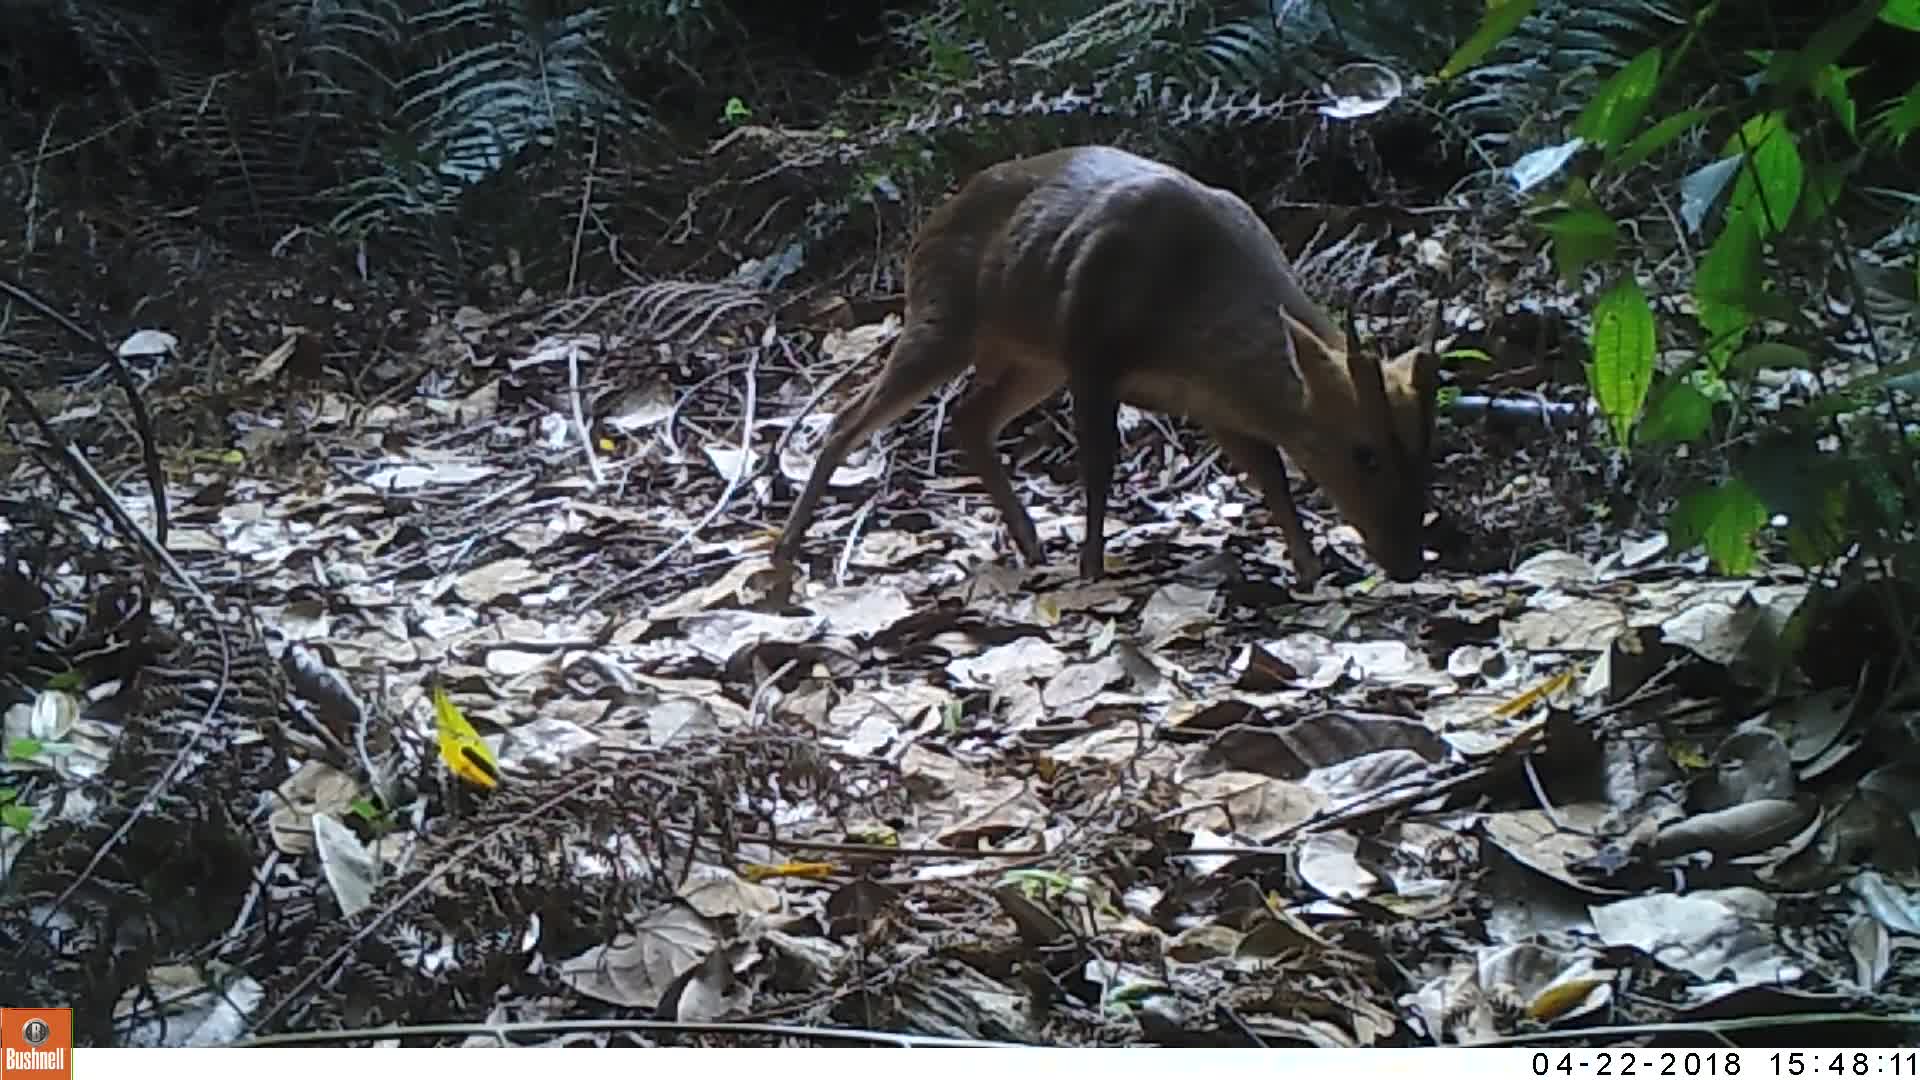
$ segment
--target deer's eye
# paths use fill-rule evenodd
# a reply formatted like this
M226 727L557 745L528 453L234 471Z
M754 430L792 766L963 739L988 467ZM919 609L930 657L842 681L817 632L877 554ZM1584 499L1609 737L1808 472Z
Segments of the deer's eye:
M1365 444L1361 444L1354 447L1352 454L1353 463L1361 472L1372 473L1378 471L1380 464L1379 456L1372 446Z

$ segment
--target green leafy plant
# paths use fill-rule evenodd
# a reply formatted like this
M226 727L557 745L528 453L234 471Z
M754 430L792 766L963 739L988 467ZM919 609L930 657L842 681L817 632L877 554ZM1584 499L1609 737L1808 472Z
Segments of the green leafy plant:
M1680 494L1667 522L1679 545L1703 544L1713 565L1732 574L1752 568L1763 531L1779 524L1793 558L1816 566L1838 555L1852 535L1891 550L1915 502L1913 440L1881 437L1900 416L1887 391L1920 364L1889 365L1851 383L1830 385L1817 329L1786 292L1770 261L1782 243L1817 240L1845 186L1872 154L1897 151L1920 125L1920 83L1892 101L1864 109L1851 90L1863 69L1836 62L1877 21L1904 29L1920 28L1920 0L1862 0L1824 21L1796 47L1749 55L1745 82L1755 91L1731 118L1724 109L1692 107L1657 115L1664 93L1712 66L1685 63L1702 54L1718 2L1703 6L1670 43L1652 44L1628 59L1598 86L1569 127L1570 140L1526 155L1514 176L1527 191L1576 161L1590 165L1553 192L1536 195L1531 218L1549 240L1557 271L1571 284L1598 266L1610 281L1594 300L1587 381L1614 441L1623 453L1671 453L1682 443L1719 462L1720 479ZM1727 133L1713 160L1682 179L1678 214L1689 227L1713 236L1692 272L1693 313L1658 315L1629 267L1619 265L1622 229L1594 192L1613 189L1626 174L1685 137L1722 124ZM1825 391L1809 405L1766 416L1752 408L1757 373L1786 368L1813 370ZM1441 70L1442 77L1460 77L1523 24L1529 4L1513 0L1488 9L1478 30ZM1686 361L1664 372L1657 363L1660 340L1701 342ZM1825 121L1853 146L1829 151Z
M349 803L349 811L366 822L376 836L383 835L393 830L397 826L391 809L383 807L375 800L366 796L358 796Z
M30 829L34 816L32 808L19 804L17 789L10 787L0 787L0 827L25 834Z

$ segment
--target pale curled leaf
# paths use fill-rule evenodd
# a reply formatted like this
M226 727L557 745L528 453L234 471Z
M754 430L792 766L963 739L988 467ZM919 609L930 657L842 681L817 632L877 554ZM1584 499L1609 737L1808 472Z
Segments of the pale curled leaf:
M329 814L317 813L311 818L315 847L323 872L344 917L351 919L370 905L372 894L378 882L377 862L354 833Z
M1791 838L1815 818L1816 811L1812 806L1785 799L1761 799L1720 810L1697 814L1664 827L1657 834L1652 851L1656 857L1668 858L1697 851L1707 851L1723 858L1764 850Z

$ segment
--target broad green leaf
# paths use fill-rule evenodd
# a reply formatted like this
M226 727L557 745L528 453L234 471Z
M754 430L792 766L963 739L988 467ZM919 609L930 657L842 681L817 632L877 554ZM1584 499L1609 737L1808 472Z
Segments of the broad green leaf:
M40 754L45 745L39 740L26 737L11 739L6 746L6 755L8 759L22 761L29 760Z
M1847 159L1818 162L1809 170L1792 229L1805 229L1819 222L1836 204L1844 192L1846 183L1863 158L1857 154Z
M1642 443L1682 443L1698 441L1708 433L1714 403L1689 380L1676 380L1669 383L1654 399L1636 433L1637 439Z
M1675 547L1684 549L1698 543L1704 544L1710 561L1719 572L1737 576L1750 572L1755 561L1755 538L1769 520L1768 509L1741 477L1728 478L1716 487L1696 490L1682 497L1668 519L1669 533Z
M1813 356L1807 350L1784 342L1770 341L1758 343L1740 352L1731 359L1726 368L1730 372L1748 373L1768 369L1811 369L1815 366Z
M1920 31L1920 0L1887 0L1879 13L1879 18L1888 24L1908 30Z
M1594 262L1610 259L1618 249L1619 235L1618 226L1610 216L1590 202L1546 217L1541 224L1553 240L1553 259L1562 278L1570 283L1576 280L1584 267Z
M1845 484L1837 483L1809 491L1806 511L1789 519L1787 538L1790 552L1799 564L1806 567L1823 565L1844 553L1851 542L1849 535L1848 492Z
M30 830L35 813L31 807L10 804L0 808L0 826L24 834Z
M1785 535L1795 560L1805 566L1821 565L1839 554L1848 541L1845 531L1849 493L1849 469L1835 456L1821 453L1811 437L1799 433L1771 438L1757 446L1740 461L1739 474L1772 515L1784 515L1787 520Z
M1920 129L1920 82L1916 82L1902 97L1881 111L1871 123L1870 138L1881 146L1890 142L1897 148L1904 148L1905 141L1916 129Z
M1754 319L1746 298L1759 291L1760 278L1758 233L1751 221L1743 217L1730 219L1697 268L1693 290L1699 320L1710 338L1711 348L1720 359L1710 365L1717 371Z
M1652 381L1656 343L1654 320L1650 305L1631 273L1621 278L1596 304L1592 333L1592 361L1589 371L1589 383L1610 425L1617 445L1626 450Z
M1612 158L1609 166L1617 172L1624 172L1638 165L1685 133L1703 122L1717 110L1689 109L1660 120L1636 137Z
M1812 87L1815 97L1827 102L1849 136L1856 138L1857 105L1852 96L1849 84L1853 77L1865 71L1866 67L1853 67L1843 68L1836 65L1828 65L1816 75Z
M1799 50L1783 50L1776 53L1763 76L1763 81L1789 91L1797 90L1811 83L1819 71L1835 62L1880 15L1889 0L1862 0L1856 6L1843 14L1827 19L1809 38L1805 47Z
M1880 452L1870 452L1851 462L1854 480L1866 506L1877 513L1880 522L1891 525L1897 530L1904 531L1908 518L1903 497L1884 465L1890 457L1885 446L1876 442L1873 449Z
M1574 133L1605 149L1617 150L1640 123L1657 84L1661 67L1662 51L1657 45L1643 51L1604 83L1576 120L1572 129Z
M1762 238L1771 235L1791 221L1804 183L1804 166L1783 112L1778 111L1748 119L1742 130L1750 156L1738 173L1726 213L1729 217L1748 216L1761 226ZM1734 149L1741 144L1737 136L1728 143Z
M1437 77L1442 81L1454 78L1476 65L1497 45L1508 36L1533 10L1535 0L1494 0L1489 6L1479 26L1466 42L1461 45L1440 70Z

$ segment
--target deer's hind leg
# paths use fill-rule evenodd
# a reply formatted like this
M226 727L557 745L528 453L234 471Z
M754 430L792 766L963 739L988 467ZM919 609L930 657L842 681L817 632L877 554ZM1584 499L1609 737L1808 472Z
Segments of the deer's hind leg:
M1017 495L995 444L1006 425L1058 391L1065 383L1065 369L1038 354L1003 342L981 341L975 365L976 382L954 412L953 431L970 468L981 479L1007 527L1010 538L1028 566L1039 566L1045 558L1033 521Z
M964 372L974 358L972 335L948 333L940 324L925 320L911 321L894 344L890 357L876 380L848 407L836 415L808 479L791 508L774 553L776 561L791 562L809 526L819 500L833 474L855 446L894 422L943 384Z

